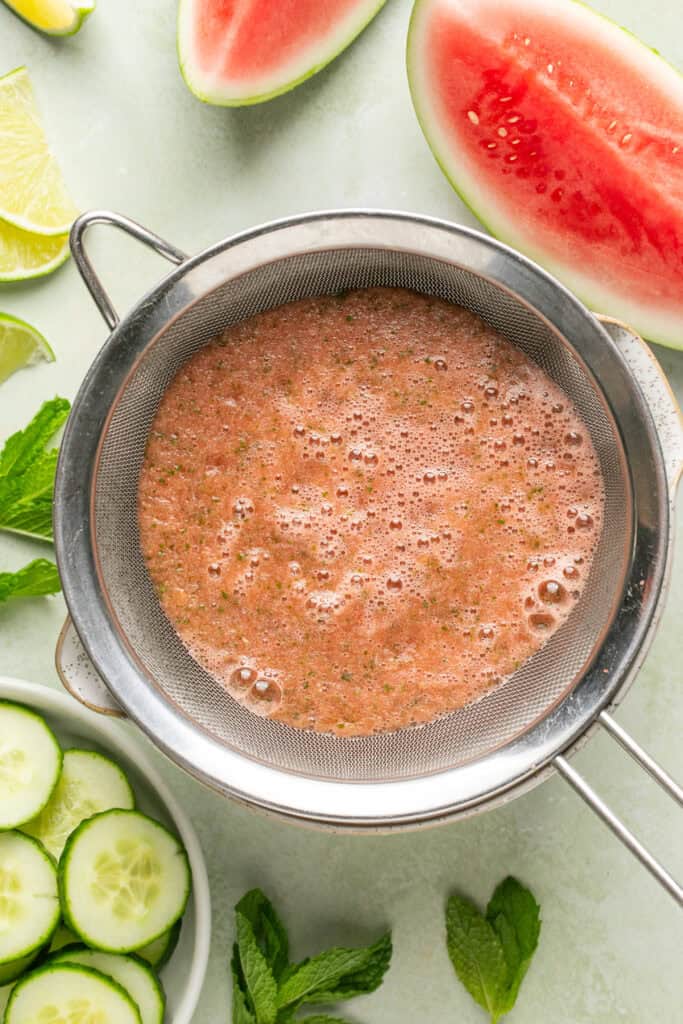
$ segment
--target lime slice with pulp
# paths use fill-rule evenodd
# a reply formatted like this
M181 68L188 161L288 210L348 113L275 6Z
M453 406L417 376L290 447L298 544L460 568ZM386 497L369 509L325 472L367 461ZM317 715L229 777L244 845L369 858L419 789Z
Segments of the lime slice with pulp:
M55 358L53 351L47 341L37 330L27 323L8 314L0 313L0 384L16 371L41 361L53 362Z
M20 230L0 220L0 282L21 281L48 274L64 263L69 255L68 235L52 236L41 235Z
M49 35L60 36L73 35L78 31L88 16L95 9L95 2L71 3L66 0L4 0L5 4L31 26Z
M66 234L78 212L67 192L58 164L47 143L27 70L21 67L0 78L0 218L23 230L50 236Z

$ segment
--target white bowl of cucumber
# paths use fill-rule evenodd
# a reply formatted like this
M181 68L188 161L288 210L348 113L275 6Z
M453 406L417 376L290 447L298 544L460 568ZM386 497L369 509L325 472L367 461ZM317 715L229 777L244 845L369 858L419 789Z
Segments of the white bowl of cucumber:
M106 1020L112 1024L191 1024L207 968L211 930L210 892L204 859L195 829L154 767L118 724L102 719L51 688L0 676L0 888L11 895L0 909L0 1019L6 1024L19 1024L27 1020Z

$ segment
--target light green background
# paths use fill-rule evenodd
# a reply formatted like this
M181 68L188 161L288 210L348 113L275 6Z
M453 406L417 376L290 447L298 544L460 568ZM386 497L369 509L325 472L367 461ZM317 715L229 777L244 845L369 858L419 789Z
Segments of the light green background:
M228 1021L227 963L232 935L232 906L245 889L258 883L273 896L292 932L295 955L313 951L326 943L365 941L391 925L395 941L394 964L382 991L345 1007L346 1015L363 1024L473 1024L486 1019L455 980L444 951L442 911L446 895L454 886L483 902L503 875L513 873L531 885L543 908L541 944L510 1024L657 1024L682 1020L681 913L558 777L504 808L467 821L419 833L379 837L334 836L298 829L226 803L163 762L164 772L181 795L202 839L211 876L215 922L212 959L196 1024ZM78 37L55 43L33 33L4 9L0 9L0 73L25 62L31 71L41 109L71 189L81 208L108 207L130 215L190 252L272 217L334 206L378 206L418 211L472 223L429 154L412 112L404 71L404 43L410 7L408 0L389 0L385 10L346 55L295 93L260 107L235 111L204 107L190 95L179 76L175 53L175 4L169 0L99 0L99 8ZM51 339L58 363L21 373L0 389L0 438L24 423L42 400L58 392L71 397L107 333L71 264L42 284L0 288L0 308L31 320ZM672 591L655 645L618 717L661 761L680 773L683 716L680 612L683 608L683 545L676 556ZM605 737L596 737L575 762L658 853L682 874L683 826L666 799ZM17 602L0 610L0 672L58 686L52 656L65 609L58 599ZM92 239L93 256L121 310L126 310L165 267L133 243L101 228ZM598 6L683 68L683 16L678 0L600 0ZM14 568L44 550L37 545L0 537L0 569ZM683 397L683 355L657 350L673 384Z

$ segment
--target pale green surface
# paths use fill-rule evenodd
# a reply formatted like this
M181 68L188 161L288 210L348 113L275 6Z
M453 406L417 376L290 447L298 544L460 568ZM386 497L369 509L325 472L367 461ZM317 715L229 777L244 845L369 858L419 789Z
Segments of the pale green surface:
M212 880L215 920L212 964L195 1024L227 1023L227 958L232 935L232 905L248 886L259 884L274 896L293 934L295 955L331 942L368 940L392 925L396 944L394 966L381 992L345 1007L346 1015L364 1024L473 1024L486 1020L453 978L443 947L442 910L446 894L454 885L483 902L508 871L532 885L545 919L539 949L510 1020L514 1024L658 1024L682 1019L681 913L558 778L499 811L420 834L374 837L328 836L298 829L234 807L164 764L164 771L184 801L202 837ZM103 1L78 37L59 43L41 39L0 7L0 72L26 62L70 189L82 207L110 207L129 214L190 252L271 217L331 206L373 205L420 211L472 223L429 154L410 105L402 60L410 3L393 0L345 56L299 90L265 106L235 112L203 107L188 93L177 70L174 47L174 4L169 0ZM42 399L58 392L72 396L106 332L70 264L46 282L0 289L0 308L28 319L46 334L56 351L58 363L24 371L0 389L0 438L24 423ZM683 544L675 560L673 587L658 637L639 679L618 717L663 763L682 775L683 673L678 610L683 609ZM606 739L597 737L575 762L682 877L683 828L671 805ZM0 609L0 671L57 686L52 650L64 615L61 599L41 599ZM93 240L93 254L120 308L126 309L164 268L134 244L101 229ZM683 68L682 14L674 0L642 5L633 0L602 0L598 6ZM48 548L0 537L0 569L14 568ZM683 354L657 351L672 381L683 397Z

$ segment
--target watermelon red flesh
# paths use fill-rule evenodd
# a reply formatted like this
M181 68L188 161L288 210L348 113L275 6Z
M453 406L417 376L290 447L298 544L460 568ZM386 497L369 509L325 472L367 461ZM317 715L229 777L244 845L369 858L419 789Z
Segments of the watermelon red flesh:
M600 311L628 320L651 339L683 346L683 79L664 61L618 27L571 0L418 0L413 17L408 52L411 87L418 116L440 164L463 197L493 232L547 266Z
M181 0L179 19L179 51L182 70L193 92L210 102L239 105L267 99L284 92L320 69L349 44L384 4L385 0L240 0Z

